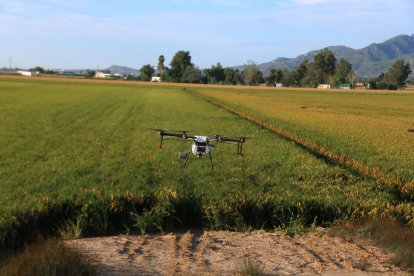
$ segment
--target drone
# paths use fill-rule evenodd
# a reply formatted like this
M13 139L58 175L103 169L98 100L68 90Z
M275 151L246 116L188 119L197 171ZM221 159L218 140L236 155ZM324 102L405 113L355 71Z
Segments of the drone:
M176 140L191 141L192 143L190 148L188 152L180 152L178 156L182 159L185 159L184 166L186 165L189 159L190 153L192 153L199 159L207 155L209 155L211 166L213 169L213 162L211 152L215 149L215 145L210 144L213 143L224 143L237 144L237 155L242 156L243 145L246 141L247 137L226 137L216 134L210 137L206 136L188 135L189 131L182 130L178 131L169 131L161 129L150 129L156 131L157 131L160 136L160 140L159 149L162 149L163 141L168 139L168 138Z

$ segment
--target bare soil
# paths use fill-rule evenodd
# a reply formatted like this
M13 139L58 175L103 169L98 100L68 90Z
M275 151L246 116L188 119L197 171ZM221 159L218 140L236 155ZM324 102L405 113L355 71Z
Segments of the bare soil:
M410 275L391 263L392 255L379 248L372 245L368 240L360 239L346 240L340 237L332 236L327 229L318 229L293 238L281 232L270 233L263 231L255 231L251 233L216 231L191 230L161 235L124 235L108 237L89 238L67 241L68 246L76 248L98 267L99 272L104 275L238 275L251 263L257 270L269 275L313 275L317 274L330 275Z

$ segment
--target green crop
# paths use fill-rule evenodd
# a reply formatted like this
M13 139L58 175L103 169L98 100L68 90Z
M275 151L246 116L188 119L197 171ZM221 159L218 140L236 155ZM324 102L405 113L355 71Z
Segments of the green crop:
M411 202L400 198L391 188L380 185L380 180L368 177L321 157L301 146L199 97L195 87L150 86L98 83L77 83L0 80L0 248L3 253L39 233L61 233L68 236L91 235L130 230L143 232L156 230L164 231L177 226L200 226L217 229L245 230L262 228L267 229L285 228L302 229L301 225L327 225L335 220L367 216L396 218L405 223L412 223L414 211ZM162 151L158 150L159 136L147 128L161 128L171 130L185 129L196 135L250 136L243 148L244 156L236 156L237 146L228 144L218 144L213 154L215 166L212 170L208 159L197 160L193 155L185 168L177 153L188 150L190 143L166 140ZM234 90L220 89L222 94L228 93L237 100ZM216 96L216 92L203 91L210 96Z

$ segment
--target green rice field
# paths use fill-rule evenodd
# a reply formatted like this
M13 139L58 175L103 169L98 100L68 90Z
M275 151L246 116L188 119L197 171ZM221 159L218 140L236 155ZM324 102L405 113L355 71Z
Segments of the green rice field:
M205 97L213 98L252 117L265 121L334 152L343 154L369 168L379 168L384 175L400 179L408 188L414 176L414 133L407 131L414 127L414 94L326 93L314 91L297 91L166 86L155 86L121 83L38 81L0 79L0 253L6 252L39 233L56 233L66 226L79 229L83 236L130 231L163 231L176 227L201 227L236 230L289 228L298 225L328 225L337 220L370 217L392 218L409 225L413 224L414 209L412 194L401 197L400 191L391 185L383 185L383 180L331 160L291 140L208 101ZM249 136L241 157L236 155L237 146L228 144L217 144L213 156L215 167L211 169L209 160L191 158L186 167L178 157L178 152L188 150L189 143L166 141L162 150L158 150L159 136L148 128L161 128L169 130L189 129L193 135Z

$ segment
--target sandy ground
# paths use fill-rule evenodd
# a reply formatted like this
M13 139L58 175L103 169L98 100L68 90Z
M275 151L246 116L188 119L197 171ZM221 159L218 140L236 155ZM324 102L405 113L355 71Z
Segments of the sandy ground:
M317 274L334 275L409 275L391 264L391 255L376 247L365 240L345 240L339 237L332 237L326 230L320 229L293 238L280 232L272 233L257 231L250 233L192 230L161 235L127 236L123 235L119 236L91 238L68 241L68 245L78 249L90 260L99 267L99 271L103 275L238 275L249 262L262 270L265 274L274 275L313 275Z

